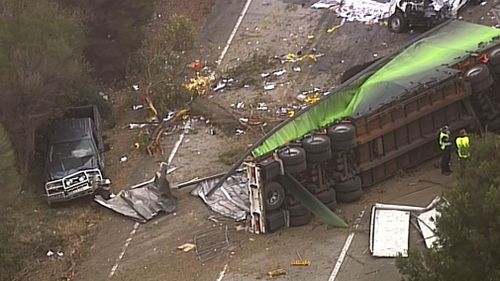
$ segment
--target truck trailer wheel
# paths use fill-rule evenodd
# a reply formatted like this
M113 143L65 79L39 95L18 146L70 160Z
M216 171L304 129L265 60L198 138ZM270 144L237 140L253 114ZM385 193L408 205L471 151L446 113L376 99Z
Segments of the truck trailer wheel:
M396 10L396 12L389 18L388 23L388 27L391 32L396 33L404 33L407 28L408 23L404 15L400 10Z
M323 153L323 152L331 150L331 139L324 135L312 135L314 136L304 138L302 141L302 145L304 149L307 153Z
M310 214L309 208L308 210L303 204L300 203L289 207L288 209L290 217L298 217Z
M282 150L278 153L279 158L283 161L283 164L285 167L288 166L300 165L301 163L305 162L306 158L306 153L304 149L300 147L289 147Z
M308 224L311 220L311 215L309 212L308 214L300 216L292 217L290 217L290 226L293 227L302 226Z
M289 165L284 167L285 172L292 174L300 173L306 171L307 169L307 163L305 162L301 162L301 163L294 165Z
M473 85L479 84L486 79L491 76L489 70L487 66L483 64L478 64L466 71L465 76L466 80L468 81Z
M328 128L328 134L331 139L332 144L336 142L350 141L356 138L355 129L353 125L349 124L338 124L332 126Z
M324 204L326 205L334 201L336 201L336 194L334 189L330 188L329 188L326 190L322 191L322 192L315 195L316 198Z
M270 182L266 184L265 183L264 188L265 202L266 210L270 211L273 210L279 209L283 203L285 198L285 193L284 189L279 183L275 182Z
M500 65L500 48L497 48L488 53L488 62L491 66L496 67Z
M337 192L337 200L338 202L347 203L351 203L357 201L362 197L363 191L362 189L359 189L354 191L345 193L346 192Z
M471 85L472 89L473 92L476 93L482 92L488 89L493 86L494 82L494 78L492 76L488 76L486 79L476 84Z
M347 193L356 191L362 189L362 184L360 176L356 176L352 178L342 182L337 182L334 187L338 194L339 193Z
M285 226L285 219L284 215L282 211L275 211L271 212L267 212L266 217L266 224L268 232L273 232Z

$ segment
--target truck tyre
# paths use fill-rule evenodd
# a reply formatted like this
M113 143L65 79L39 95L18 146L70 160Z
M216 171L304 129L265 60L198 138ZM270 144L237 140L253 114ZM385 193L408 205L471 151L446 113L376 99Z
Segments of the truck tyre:
M474 85L480 84L481 82L485 80L489 77L491 77L490 72L487 66L483 64L478 64L466 71L465 75L465 79L470 82L474 89Z
M500 65L500 48L497 48L493 50L488 54L488 62L491 66L495 67Z
M347 203L351 203L357 201L362 197L363 191L362 189L359 189L354 191L345 193L346 192L337 192L337 200L338 202Z
M340 141L333 141L332 143L332 147L334 151L346 151L355 148L357 144L355 139L350 139L352 140Z
M274 179L279 175L281 174L281 168L279 162L271 158L267 158L259 162L259 166L261 167L262 175L264 181L270 181Z
M305 162L301 162L301 163L294 165L285 166L284 168L285 172L292 174L300 173L306 171L307 169L307 163Z
M356 176L352 178L342 182L337 182L335 186L335 190L337 191L337 195L340 193L347 193L356 191L362 189L362 184L360 176Z
M391 16L390 17L388 21L388 27L391 32L396 33L404 33L407 27L407 21L404 15L400 10L396 10L396 12Z
M356 138L355 128L353 125L349 124L338 124L332 126L328 128L328 134L331 139L332 144L336 142L348 141L352 140Z
M307 224L310 223L312 217L310 213L308 213L308 214L300 216L294 217L290 217L290 226L293 227L302 226Z
M324 204L326 205L332 202L332 201L336 201L336 197L335 190L330 188L329 188L326 190L322 191L322 192L315 195L316 198Z
M284 215L282 211L275 211L271 212L267 212L266 217L266 224L268 232L273 232L285 226L285 219Z
M314 136L304 138L302 141L302 145L307 154L312 153L322 153L326 151L331 150L331 143L330 138L324 135L312 135Z
M320 163L328 160L331 159L332 155L332 153L331 149L328 149L328 150L321 152L314 153L310 152L307 153L306 157L306 161L309 163Z
M297 204L293 206L290 206L288 209L290 217L298 217L310 214L310 211L302 204Z
M472 84L471 86L473 93L479 93L489 89L494 83L494 79L492 76L488 76L486 79L476 84Z
M327 207L331 210L333 211L337 206L337 201L335 201L337 200L333 201L327 204L325 204L326 206Z
M266 210L270 211L279 209L283 203L285 198L285 191L284 189L279 183L275 182L270 182L264 185L264 193L265 199L264 197L265 202Z
M301 164L305 162L306 158L306 153L304 149L300 147L289 147L282 150L278 153L279 158L282 160L284 166L292 166Z

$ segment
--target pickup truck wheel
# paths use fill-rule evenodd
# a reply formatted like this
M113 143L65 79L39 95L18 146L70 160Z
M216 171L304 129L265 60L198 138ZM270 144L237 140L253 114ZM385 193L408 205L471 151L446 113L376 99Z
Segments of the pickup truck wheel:
M362 189L362 184L360 176L356 176L352 178L342 182L337 182L335 186L334 187L337 192L337 196L338 194L339 193L347 193L356 191Z
M290 217L298 217L310 214L310 211L302 204L296 204L298 205L290 206L288 209Z
M285 219L284 215L282 211L276 211L272 212L268 212L266 215L266 223L268 232L273 232L285 226Z
M281 150L278 154L279 157L283 162L284 167L289 166L298 165L306 161L306 153L304 149L300 147L289 147Z
M388 27L391 32L396 33L402 33L406 30L407 26L407 21L404 15L401 11L398 10L389 18L388 23Z
M483 64L478 64L466 71L465 75L465 79L470 82L472 86L479 84L490 76L490 72L487 66Z
M324 135L312 135L314 136L307 137L302 140L302 145L304 149L308 154L311 153L322 153L326 151L331 150L331 142L330 138Z
M500 65L500 48L497 48L488 53L488 62L491 66L496 67Z
M275 182L270 182L264 185L265 206L268 211L279 209L283 203L285 198L285 193L284 189L279 183Z
M347 203L351 203L357 201L362 197L363 191L362 189L359 189L354 191L345 193L343 192L337 192L337 200L338 202Z
M311 215L309 212L308 214L301 216L294 217L290 217L290 226L293 227L302 226L307 224L310 223L311 219Z
M328 128L328 134L331 139L332 145L337 142L348 141L350 141L356 138L355 128L353 125L349 124L338 124L332 126Z
M309 163L319 163L324 162L332 158L332 153L331 149L328 149L328 150L321 152L314 153L310 152L307 153L306 157L306 161Z

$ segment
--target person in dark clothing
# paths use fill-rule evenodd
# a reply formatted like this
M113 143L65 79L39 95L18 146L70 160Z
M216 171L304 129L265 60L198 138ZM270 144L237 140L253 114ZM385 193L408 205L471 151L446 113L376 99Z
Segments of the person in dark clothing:
M441 173L445 175L449 175L452 172L450 168L451 156L451 151L452 145L450 133L450 128L447 126L445 126L440 129L439 140L439 145L441 152Z

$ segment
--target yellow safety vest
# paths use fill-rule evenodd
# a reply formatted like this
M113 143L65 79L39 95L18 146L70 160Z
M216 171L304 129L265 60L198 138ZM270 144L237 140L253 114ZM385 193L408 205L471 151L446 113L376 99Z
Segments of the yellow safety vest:
M455 141L456 142L458 157L461 159L466 159L470 157L470 141L468 136L463 136L465 137L457 137Z
M440 132L439 139L439 145L441 150L445 150L447 147L451 146L450 137L449 133L445 132Z

